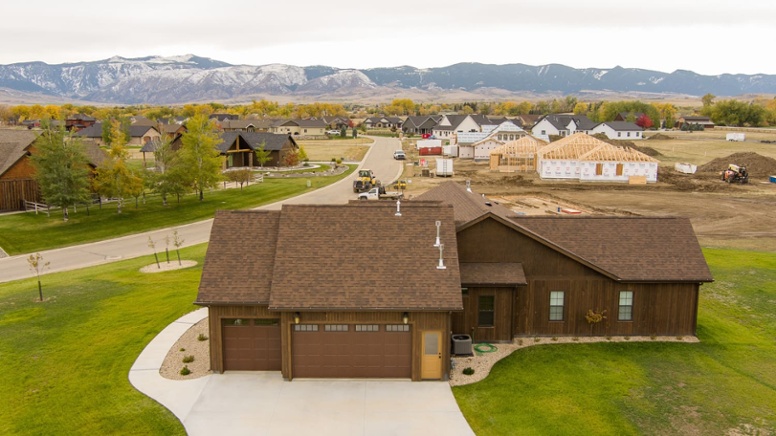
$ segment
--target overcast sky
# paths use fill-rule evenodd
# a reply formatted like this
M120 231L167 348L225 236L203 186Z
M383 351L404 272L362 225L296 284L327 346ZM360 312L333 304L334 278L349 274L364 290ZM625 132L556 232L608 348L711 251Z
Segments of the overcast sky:
M259 65L278 63L300 66L325 65L342 68L390 67L394 66L439 67L461 62L542 64L557 63L577 67L609 68L619 66L671 72L679 68L710 75L723 73L776 74L772 43L776 34L776 0L650 0L646 1L602 0L393 0L381 1L359 0L317 1L292 0L256 1L152 0L84 2L40 0L33 2L3 2L0 35L0 64L41 61L51 64L99 60L117 55L124 57L194 54L236 64Z

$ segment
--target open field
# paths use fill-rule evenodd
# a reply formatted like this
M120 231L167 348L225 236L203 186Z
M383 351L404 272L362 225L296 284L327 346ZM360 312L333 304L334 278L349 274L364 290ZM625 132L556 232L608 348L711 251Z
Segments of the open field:
M488 378L476 384L454 388L454 395L469 422L477 435L525 434L585 434L608 435L642 434L681 435L738 435L749 434L772 435L776 426L776 315L772 309L776 294L776 254L713 249L704 251L716 281L701 288L698 334L701 343L623 343L571 344L536 346L519 350L495 365Z
M768 174L750 172L750 185L730 185L721 181L716 172L699 173L694 175L684 175L673 170L673 161L703 164L717 158L741 152L755 152L764 157L776 158L776 145L749 141L749 132L745 143L724 141L725 131L688 132L660 132L679 139L639 141L635 144L644 147L651 147L667 155L656 156L661 162L657 183L648 185L630 185L618 183L583 183L571 181L543 181L534 173L507 173L490 172L488 164L458 159L454 161L455 176L450 178L421 178L418 166L406 165L403 177L411 180L406 193L410 198L440 183L450 180L460 183L471 179L474 191L486 194L516 211L525 214L556 214L559 207L579 210L591 214L661 216L668 215L690 217L700 242L707 247L733 248L776 252L776 184L767 183ZM416 151L405 144L409 163L418 158ZM776 132L768 134L758 133L758 138L776 141ZM432 170L435 164L432 156L429 160Z
M349 175L356 166L352 166L349 170L338 176L310 178L311 188L306 187L307 178L267 178L261 183L254 183L241 189L223 189L206 192L202 202L193 194L182 197L179 204L174 197L168 198L168 206L163 206L158 196L151 197L136 209L134 199L126 200L121 214L116 214L116 203L107 203L100 209L96 206L91 206L88 213L82 207L77 214L71 211L69 221L64 223L60 210L54 210L49 218L45 214L23 213L0 216L0 246L10 255L25 253L112 238L155 229L175 226L212 218L218 209L247 209L271 203L331 184Z
M368 145L374 141L364 137L360 137L355 139L340 138L321 140L299 140L297 142L305 151L311 161L318 161L329 162L333 158L344 158L344 161L353 162L357 162L362 160L369 149Z

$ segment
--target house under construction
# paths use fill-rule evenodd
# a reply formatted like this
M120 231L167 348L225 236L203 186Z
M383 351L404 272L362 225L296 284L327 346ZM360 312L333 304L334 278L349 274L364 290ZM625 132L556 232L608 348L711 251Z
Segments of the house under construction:
M656 182L659 161L645 154L631 148L613 145L583 133L577 133L552 143L538 150L538 171L542 179L574 179L582 181L620 181L632 183L641 183Z
M538 150L548 144L531 136L524 136L517 140L507 142L490 152L490 170L502 172L537 172Z

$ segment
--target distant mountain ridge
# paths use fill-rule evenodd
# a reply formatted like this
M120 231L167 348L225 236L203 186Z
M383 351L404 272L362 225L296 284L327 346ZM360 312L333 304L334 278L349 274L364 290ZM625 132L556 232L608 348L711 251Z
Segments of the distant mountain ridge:
M484 94L532 93L537 94L558 93L563 95L593 92L677 94L701 96L709 92L722 97L746 94L776 94L776 75L757 75L729 74L706 76L683 70L668 73L634 68L578 69L558 64L535 66L520 64L497 65L474 63L459 63L445 67L421 69L409 66L362 69L342 69L325 66L300 67L282 64L272 64L259 66L237 65L193 55L168 57L152 56L132 59L116 57L99 61L52 65L41 62L31 62L0 65L0 88L17 92L97 103L128 104L171 104L198 101L212 101L248 98L255 95L355 98L361 95L397 95L403 92L446 92L461 91Z

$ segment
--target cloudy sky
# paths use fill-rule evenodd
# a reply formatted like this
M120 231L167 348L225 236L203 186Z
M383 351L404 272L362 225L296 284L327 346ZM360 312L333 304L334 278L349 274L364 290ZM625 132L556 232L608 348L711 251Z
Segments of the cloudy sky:
M545 64L558 63L576 67L612 68L616 65L670 72L681 68L704 74L738 73L755 74L776 74L776 62L771 52L776 31L776 0L653 0L640 2L617 0L439 0L337 1L299 0L252 1L154 0L83 2L41 0L33 2L3 2L0 32L0 64L35 61L53 64L105 59L116 55L126 57L194 54L236 64L261 65L279 62L298 66L325 65L342 68L389 67L393 66L438 67L460 62Z

